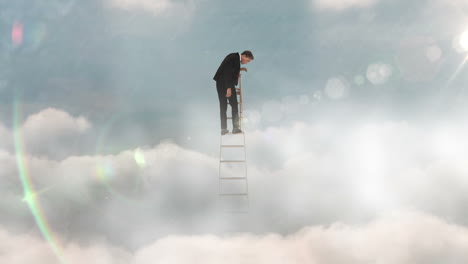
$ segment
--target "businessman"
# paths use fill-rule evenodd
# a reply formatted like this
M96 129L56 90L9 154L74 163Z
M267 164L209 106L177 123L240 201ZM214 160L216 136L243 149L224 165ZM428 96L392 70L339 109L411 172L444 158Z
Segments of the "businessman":
M241 70L248 72L246 68L241 68L239 64L248 64L254 57L251 51L247 50L240 54L237 52L228 54L221 63L213 79L216 81L216 85L220 106L221 130L221 135L224 135L230 131L227 128L227 117L226 113L227 109L227 100L231 106L232 114L233 134L241 133L244 132L240 129L237 96L235 86L238 85L238 78Z

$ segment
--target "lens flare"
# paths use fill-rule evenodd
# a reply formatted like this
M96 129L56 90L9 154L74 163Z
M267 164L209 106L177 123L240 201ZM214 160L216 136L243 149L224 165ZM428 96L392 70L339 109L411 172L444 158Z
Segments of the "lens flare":
M381 63L376 63L368 66L366 74L366 76L369 82L375 85L380 85L386 83L391 76L393 71L391 66L387 64Z
M59 242L49 225L41 207L38 197L38 194L42 192L36 192L31 178L29 172L26 160L20 123L21 112L20 111L18 100L14 100L14 104L13 115L14 126L13 131L14 137L15 153L17 166L23 189L24 196L23 201L26 202L41 233L51 249L60 261L62 263L66 263L63 256L63 251L58 242Z
M466 31L464 31L461 35L459 41L459 43L464 50L467 51L468 51L468 30Z
M442 67L443 60L441 60L442 52L438 44L438 41L431 36L425 35L412 35L401 39L395 58L395 65L398 69L398 75L402 77L406 81L423 83L432 81L439 73Z
M29 48L33 50L35 50L39 48L48 36L48 31L46 25L43 23L38 23L31 28L31 32L28 34L26 31L26 38L25 42L27 43L30 42Z
M315 91L312 96L314 100L315 99L317 101L318 101L322 100L323 96L323 93L320 91Z
M442 51L439 46L435 45L431 45L433 46L428 47L426 51L426 55L429 61L432 62L436 62L440 59L442 55Z
M144 154L140 149L137 149L134 154L134 158L136 163L141 167L142 167L142 168L146 166L146 162Z
M346 96L349 90L349 85L347 81L344 77L339 76L339 77L330 78L327 82L324 90L326 95L330 98L333 99L340 99Z
M12 41L15 46L18 46L22 44L23 40L23 26L20 22L16 22L13 26L12 31L11 38L12 36Z
M106 143L106 139L109 135L110 131L113 131L114 125L121 117L117 115L111 118L105 125L98 136L98 139L96 145L96 156L102 156L96 160L95 175L99 181L113 197L125 203L133 206L144 207L151 206L140 202L136 197L131 197L123 192L124 190L119 190L117 185L120 184L124 185L126 190L132 192L131 196L141 194L144 182L143 176L144 170L147 165L145 154L142 150L137 149L129 155L127 153L123 153L125 160L132 160L134 161L133 165L138 167L138 169L130 170L131 172L138 171L137 175L128 175L128 170L122 170L120 162L115 161L120 157L114 156L106 156L102 157ZM133 190L130 190L128 184L132 184ZM127 167L132 163L126 163Z
M360 75L356 75L354 78L354 83L359 86L361 86L365 84L366 80L364 76Z

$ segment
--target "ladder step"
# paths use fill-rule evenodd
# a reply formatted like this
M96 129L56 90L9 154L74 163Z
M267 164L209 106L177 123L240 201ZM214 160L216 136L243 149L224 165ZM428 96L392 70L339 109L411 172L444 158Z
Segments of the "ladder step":
M230 194L226 193L222 193L218 195L223 196L248 196L248 194L246 193L228 193Z
M222 177L218 179L227 180L247 180L247 177Z
M221 145L221 147L245 147L245 145Z
M245 162L245 160L220 160L221 163L230 163L241 162Z
M249 212L247 211L224 211L224 213L237 214L249 214Z
M244 132L240 133L238 133L234 134L229 132L230 133L223 134L226 135L244 135Z

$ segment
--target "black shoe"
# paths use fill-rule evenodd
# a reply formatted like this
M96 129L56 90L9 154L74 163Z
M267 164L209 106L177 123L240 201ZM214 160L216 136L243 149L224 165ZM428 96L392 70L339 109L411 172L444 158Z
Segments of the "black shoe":
M224 135L230 132L229 131L228 129L222 129L221 131L221 135Z
M232 132L234 134L243 133L243 131L242 130L238 128L234 128Z

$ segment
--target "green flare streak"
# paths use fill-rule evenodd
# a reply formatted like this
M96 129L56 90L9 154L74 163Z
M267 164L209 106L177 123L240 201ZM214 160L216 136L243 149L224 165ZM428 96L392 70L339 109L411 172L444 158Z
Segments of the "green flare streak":
M57 256L61 263L65 263L61 251L62 251L59 245L54 237L50 228L49 227L43 214L38 200L34 191L33 183L30 178L26 164L24 158L21 129L19 123L19 109L18 104L15 100L14 105L14 139L16 156L16 160L20 178L22 183L23 188L24 196L23 200L27 203L31 211L35 221L39 228L41 233L56 256Z

